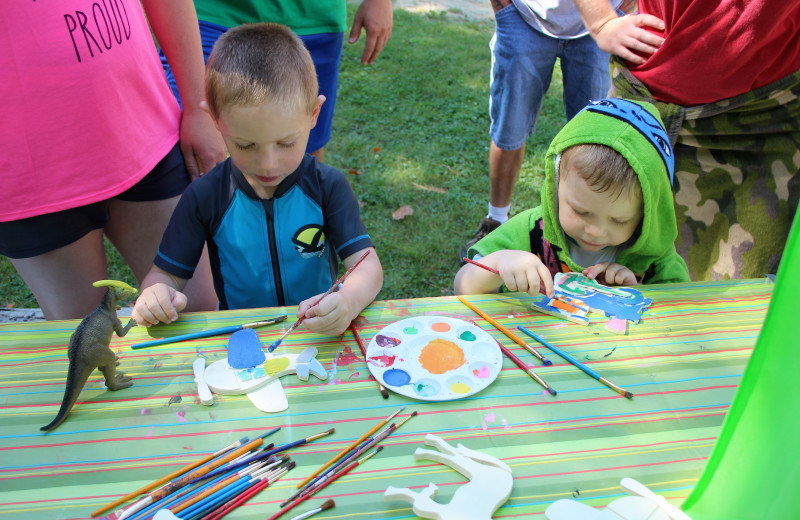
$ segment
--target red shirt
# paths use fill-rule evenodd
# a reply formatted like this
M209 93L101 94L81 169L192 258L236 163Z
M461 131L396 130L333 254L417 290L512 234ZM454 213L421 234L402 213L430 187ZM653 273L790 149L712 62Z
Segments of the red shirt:
M663 20L666 27L663 46L642 65L629 65L634 75L646 85L656 100L687 106L693 106L714 102L748 92L778 80L800 70L800 0L639 0L639 12L651 14Z

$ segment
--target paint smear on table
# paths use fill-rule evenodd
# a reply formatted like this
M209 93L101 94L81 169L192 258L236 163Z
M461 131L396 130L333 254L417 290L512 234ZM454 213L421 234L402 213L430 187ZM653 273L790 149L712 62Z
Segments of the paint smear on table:
M334 361L338 365L349 365L361 362L361 359L353 353L351 346L346 346L343 350L338 353Z
M422 350L419 357L419 361L424 369L433 374L442 374L448 371L456 369L465 363L465 358L463 350L454 342L441 339L435 339L427 344Z

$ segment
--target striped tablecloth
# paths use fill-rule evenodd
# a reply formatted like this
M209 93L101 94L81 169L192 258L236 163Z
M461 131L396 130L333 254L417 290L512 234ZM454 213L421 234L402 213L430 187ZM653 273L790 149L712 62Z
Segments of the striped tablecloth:
M382 443L386 449L294 511L305 511L332 497L338 505L316 518L380 519L415 518L408 503L383 501L383 491L390 485L418 490L433 482L441 487L437 501L446 503L465 479L448 467L427 461L415 462L413 453L428 432L503 459L514 471L514 492L494 518L544 517L543 512L556 498L573 498L598 507L621 495L619 479L632 476L679 505L700 476L761 327L773 287L766 279L642 287L653 303L640 324L631 326L626 337L605 331L600 317L587 328L530 311L531 297L519 294L469 296L468 300L511 329L523 324L636 395L628 401L545 349L555 365L535 369L560 393L553 398L507 358L495 383L474 396L450 402L422 402L394 394L383 400L350 332L341 337L318 336L299 328L288 336L281 348L294 354L313 344L330 376L327 381L301 381L292 374L282 379L290 405L286 412L270 415L257 411L245 396L217 396L212 408L198 403L191 364L200 355L209 362L225 356L226 336L133 351L129 345L151 338L141 326L111 343L121 360L119 368L134 378L134 387L117 392L105 391L99 371L90 378L66 422L49 434L38 431L55 416L63 393L67 367L66 344L78 321L26 323L0 326L0 518L50 519L85 518L96 509L246 435L252 438L278 425L283 429L268 439L280 445L334 427L334 434L289 452L298 467L229 518L267 518L303 478L383 418L405 405L399 417L419 413ZM411 315L440 315L473 320L531 365L536 360L452 297L375 301L356 323L366 344L383 326ZM264 346L270 344L293 322L294 308L188 314L160 331L171 335L230 325L288 313L289 321L257 331Z

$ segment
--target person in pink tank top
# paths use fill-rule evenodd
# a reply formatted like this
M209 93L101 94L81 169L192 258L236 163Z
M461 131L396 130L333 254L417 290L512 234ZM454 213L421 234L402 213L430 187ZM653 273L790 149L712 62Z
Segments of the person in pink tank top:
M92 287L93 281L108 278L103 237L107 235L141 282L151 266L160 238L181 193L191 180L225 159L224 144L210 117L202 110L204 66L195 12L191 1L119 0L112 2L65 0L57 2L26 2L0 13L0 67L4 72L0 88L5 112L0 124L0 172L4 204L0 205L0 254L7 255L38 301L47 319L80 318L96 307L103 291ZM214 308L217 302L210 281L210 269L205 269L193 280L196 310ZM168 87L152 36L172 61L185 109L181 111Z

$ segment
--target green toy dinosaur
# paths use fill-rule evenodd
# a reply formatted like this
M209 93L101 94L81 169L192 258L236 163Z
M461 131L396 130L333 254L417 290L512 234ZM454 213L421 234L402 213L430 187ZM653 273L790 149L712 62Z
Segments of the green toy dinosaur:
M42 431L49 431L62 423L75 403L84 385L96 367L104 374L106 387L111 390L119 390L132 386L131 378L116 370L118 359L109 346L113 331L119 337L123 337L135 323L132 319L123 327L116 313L117 302L137 294L138 290L122 282L111 280L102 280L92 284L96 287L109 287L98 307L83 319L71 336L68 348L69 364L65 392L59 412L53 421L48 425L41 427Z

